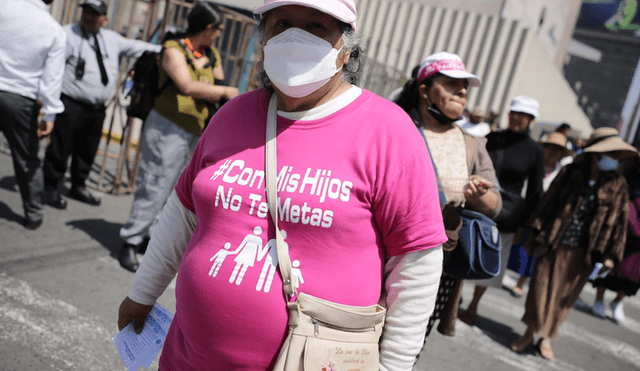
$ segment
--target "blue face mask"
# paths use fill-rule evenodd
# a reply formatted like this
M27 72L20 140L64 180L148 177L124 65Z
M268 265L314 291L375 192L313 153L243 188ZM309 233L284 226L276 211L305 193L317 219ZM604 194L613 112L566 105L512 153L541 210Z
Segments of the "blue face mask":
M613 171L617 169L619 164L617 160L609 156L605 155L603 155L598 162L598 167L603 171Z

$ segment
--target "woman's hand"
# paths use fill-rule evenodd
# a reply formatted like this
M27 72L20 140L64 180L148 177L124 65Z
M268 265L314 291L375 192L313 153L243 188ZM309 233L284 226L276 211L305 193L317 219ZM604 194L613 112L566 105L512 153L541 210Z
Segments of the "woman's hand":
M492 182L474 173L470 178L463 190L466 201L465 207L483 214L489 217L492 217L498 204L498 196L493 192L488 191L494 186Z
M445 232L448 238L448 241L442 244L444 251L450 251L454 249L457 245L459 237L458 233L462 226L462 221L458 213L452 204L449 203L442 206L442 213Z
M464 190L464 194L466 199L474 198L479 198L486 194L493 184L489 181L485 179L478 175L471 175L469 182L465 185Z
M605 270L613 269L614 265L614 261L611 259L605 259L603 263L603 270L607 271Z
M228 100L230 100L234 98L240 94L238 89L235 87L230 86L226 86L224 90L223 99Z
M152 305L144 305L136 302L127 297L126 297L121 304L119 308L118 321L117 321L119 332L133 320L134 322L134 329L137 334L141 333L148 314L150 313L153 307Z

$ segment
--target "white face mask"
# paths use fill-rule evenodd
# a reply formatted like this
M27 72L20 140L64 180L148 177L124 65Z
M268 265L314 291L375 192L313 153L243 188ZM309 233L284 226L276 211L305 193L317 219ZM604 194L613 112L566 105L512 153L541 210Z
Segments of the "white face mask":
M330 43L323 39L298 28L290 28L278 35L271 38L264 47L264 68L272 84L286 95L291 97L298 98L306 96L316 91L330 80L342 67L336 69L336 61L340 50L334 49Z

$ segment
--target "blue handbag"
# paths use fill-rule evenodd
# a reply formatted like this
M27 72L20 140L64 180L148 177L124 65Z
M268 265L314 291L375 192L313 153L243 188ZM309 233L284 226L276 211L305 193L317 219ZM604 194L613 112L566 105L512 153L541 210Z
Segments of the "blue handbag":
M494 277L500 273L501 261L501 242L499 232L496 224L493 220L481 213L466 209L458 209L462 220L462 227L458 233L459 235L458 245L452 251L444 253L444 272L452 276L465 279L486 279Z
M461 208L456 208L462 221L462 225L458 233L457 245L453 250L444 252L443 265L443 272L451 276L464 279L486 279L494 277L500 273L501 263L501 241L497 225L495 221L481 213ZM446 199L435 164L431 158L438 186L440 205L446 204ZM427 140L422 130L417 128L425 142L428 151L430 152Z
M533 275L534 265L535 267L536 256L528 254L525 248L525 242L528 237L529 232L530 231L526 230L524 238L518 243L512 245L508 262L507 268L517 273L521 276L526 277L530 277Z

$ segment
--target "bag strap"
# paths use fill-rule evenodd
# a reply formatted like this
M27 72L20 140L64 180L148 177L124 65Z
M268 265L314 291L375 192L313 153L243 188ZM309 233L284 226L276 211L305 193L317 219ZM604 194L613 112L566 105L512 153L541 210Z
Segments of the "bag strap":
M164 92L173 82L173 80L172 80L165 71L166 79L163 84L159 89L156 97L160 97ZM158 74L160 73L161 65L161 52L157 55L156 59L156 63L158 64Z
M267 118L265 155L265 167L266 189L267 198L270 214L274 224L276 233L276 243L278 262L278 268L281 272L283 283L283 289L288 301L296 293L298 285L297 280L292 279L292 271L291 260L286 246L280 230L278 226L278 222L277 181L277 154L276 147L277 125L277 98L275 94L272 94L268 107Z
M188 49L183 39L176 40L185 53L185 57L187 64L195 69L195 66L193 62L193 59L189 56ZM159 88L157 96L159 97L171 84L174 81L167 75L165 81L161 87ZM162 50L158 55L157 62L159 66L161 62L160 56ZM159 74L159 68L158 71Z
M473 159L476 149L476 142L475 138L466 133L463 132L463 138L465 145L466 157L468 173L468 176L471 177L473 169Z
M439 200L441 206L447 203L446 198L441 182L439 178L437 169L430 151L427 139L424 133L422 128L420 126L416 126L419 132L423 138L426 146L429 153L429 156L436 176L437 184L438 188Z
M217 59L213 50L211 47L206 47L205 50L205 54L209 60L204 66L203 68L205 68L214 67L217 60Z

